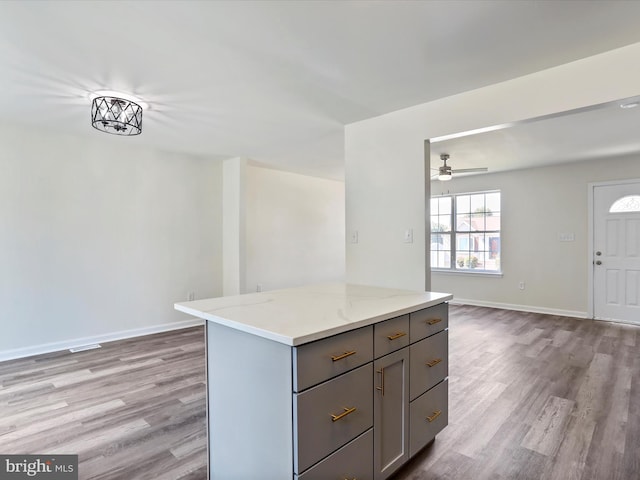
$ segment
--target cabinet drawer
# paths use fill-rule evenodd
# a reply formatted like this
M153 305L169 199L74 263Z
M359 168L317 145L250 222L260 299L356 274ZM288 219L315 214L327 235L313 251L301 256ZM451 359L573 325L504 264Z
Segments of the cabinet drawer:
M445 380L410 403L410 456L414 455L431 441L448 423L448 381Z
M374 325L374 357L378 358L408 345L409 343L409 314L387 320Z
M410 400L414 399L444 379L448 374L448 331L445 330L415 343L410 346Z
M294 391L298 392L369 362L373 359L373 326L368 326L293 348L293 383Z
M346 479L373 480L373 462L372 458L373 446L373 430L369 429L368 431L343 447L300 475L295 477L298 480L339 480Z
M448 327L448 303L443 303L410 314L410 342L412 343L441 331Z
M368 364L310 389L300 394L294 394L294 427L296 431L294 437L294 469L297 475L373 426L373 364Z

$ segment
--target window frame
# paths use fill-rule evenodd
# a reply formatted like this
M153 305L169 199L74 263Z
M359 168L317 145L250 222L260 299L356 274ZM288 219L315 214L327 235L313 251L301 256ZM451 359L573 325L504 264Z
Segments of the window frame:
M445 235L449 236L450 253L450 268L430 266L432 271L437 273L454 274L461 274L499 276L503 274L501 258L502 258L502 194L500 189L471 192L450 193L432 196L430 201L446 197L450 198L451 210L447 213L438 212L439 217L443 215L447 216L451 219L449 231L432 231L433 225L432 205L430 202L430 209L429 254L431 260L431 255L440 250L432 250L432 235ZM471 268L459 268L456 261L460 253L458 252L457 235L465 233L477 233L486 236L492 234L497 234L500 239L498 269L494 270ZM458 223L456 220L459 215L465 215L458 213L458 197L477 195L485 195L499 193L499 209L497 213L500 215L500 228L497 230L486 230L486 221L484 226L485 230L458 230ZM489 250L483 250L485 253Z

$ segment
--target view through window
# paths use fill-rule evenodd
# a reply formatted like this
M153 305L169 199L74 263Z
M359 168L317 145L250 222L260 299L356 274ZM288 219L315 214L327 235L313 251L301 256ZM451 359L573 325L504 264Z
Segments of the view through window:
M501 271L500 260L501 243L500 230L501 224L500 191L483 192L440 196L431 198L431 268L438 270L488 272L495 273Z

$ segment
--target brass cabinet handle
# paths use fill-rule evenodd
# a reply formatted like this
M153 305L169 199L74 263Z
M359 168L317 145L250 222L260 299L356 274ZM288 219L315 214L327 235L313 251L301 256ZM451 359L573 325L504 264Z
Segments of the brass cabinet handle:
M406 332L400 332L393 334L386 337L390 340L394 340L402 337L407 335Z
M442 360L441 358L437 358L431 361L426 363L426 364L428 367L432 367L442 362Z
M353 479L346 478L348 477L344 477L343 480L357 480L357 478L355 477L351 478Z
M337 415L333 414L331 415L332 419L333 422L337 421L352 413L356 411L356 407L348 408L349 407L344 407L344 412L340 414Z
M381 385L380 387L376 387L376 389L381 391L382 396L384 396L384 368L382 368L376 372L381 374Z
M442 321L442 318L435 318L433 319L427 320L427 323L430 325L434 325Z
M433 412L433 415L427 417L428 422L432 422L441 415L442 411L441 410L437 410Z
M334 361L334 362L345 358L352 355L356 354L356 351L347 351L340 355L334 356L331 357L332 361Z

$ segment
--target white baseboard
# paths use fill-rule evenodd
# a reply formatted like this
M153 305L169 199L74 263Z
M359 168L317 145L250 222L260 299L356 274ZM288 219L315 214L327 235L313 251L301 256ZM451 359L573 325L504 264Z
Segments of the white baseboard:
M455 304L496 308L510 310L553 315L586 319L588 318L587 312L566 310L526 305L509 304L468 299L455 298L448 303L455 305Z
M84 345L108 342L180 329L203 325L204 320L198 319L191 319L183 321L157 325L135 329L121 331L88 337L72 339L56 342L26 347L15 349L0 351L0 362L3 361L60 351Z

